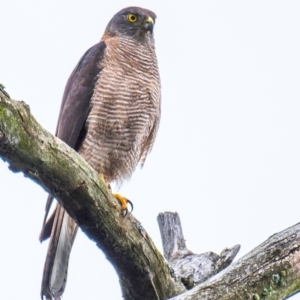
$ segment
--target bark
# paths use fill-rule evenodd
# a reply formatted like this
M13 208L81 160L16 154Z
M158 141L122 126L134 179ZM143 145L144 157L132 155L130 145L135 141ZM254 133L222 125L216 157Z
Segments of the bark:
M221 252L220 256L212 252L208 252L201 254L195 254L191 251L187 249L181 226L179 215L176 213L167 212L163 213L160 213L158 217L158 222L161 234L164 252L164 256L167 260L176 275L188 289L189 289L196 285L205 281L221 271L231 264L234 258L240 249L240 245L237 245L231 248L226 248Z
M184 283L194 283L203 282L187 292L173 298L172 300L256 300L264 299L273 300L285 299L300 290L300 223L272 236L266 241L253 250L248 254L219 273L218 272L231 262L239 249L239 245L223 250L220 256L211 252L198 255L193 253L186 248L179 217L176 213L167 212L158 216L158 220L162 237L164 249L164 254L174 270L175 276L179 276ZM204 282L207 278L202 277L211 277L210 279ZM218 274L212 278L214 272Z
M168 237L164 243L164 251L171 267L165 261L142 226L131 214L127 218L122 217L119 204L102 182L96 172L74 151L39 125L30 113L29 107L25 103L11 100L0 85L0 157L9 163L9 168L15 172L22 172L41 186L55 197L82 229L103 251L118 273L124 299L186 299L222 299L277 299L283 299L300 290L300 224L274 235L241 259L216 275L214 275L230 263L238 250L239 246L224 250L220 256L213 253L201 255L194 254L186 248L179 220L176 216L169 222L165 213L159 216L161 229ZM196 270L185 277L185 273L175 275L182 266L184 271L188 269L189 258L195 259L204 258L209 271L204 271L200 259L198 265ZM187 292L181 282L182 278L188 289L195 284L202 282ZM181 259L187 259L183 264ZM175 274L171 271L175 267Z
M122 292L125 299L166 299L185 291L184 285L174 280L163 257L157 249L139 221L130 214L124 218L121 213L120 205L103 183L96 172L71 148L41 127L30 113L29 107L23 102L10 100L7 93L3 93L3 88L0 87L0 157L9 163L9 168L15 172L22 172L41 186L55 197L82 229L103 251L118 273Z

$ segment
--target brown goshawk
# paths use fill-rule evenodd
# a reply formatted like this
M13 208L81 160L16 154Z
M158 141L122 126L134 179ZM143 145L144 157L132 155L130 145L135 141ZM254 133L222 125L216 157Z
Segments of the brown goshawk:
M154 44L153 31L156 15L149 10L137 7L128 7L117 13L108 24L100 42L89 49L82 57L70 76L65 89L57 126L56 135L79 153L101 176L107 184L113 181L120 183L125 179L129 178L138 164L143 165L147 156L153 145L157 133L160 117L160 81ZM65 289L69 256L77 230L77 225L58 203L53 215L45 223L53 197L49 195L47 203L43 229L40 237L41 241L51 236L43 274L41 296L47 299L59 299ZM126 210L126 200L121 207Z

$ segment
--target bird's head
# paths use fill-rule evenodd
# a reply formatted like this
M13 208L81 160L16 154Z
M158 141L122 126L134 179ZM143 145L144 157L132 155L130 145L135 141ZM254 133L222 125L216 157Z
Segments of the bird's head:
M128 7L123 9L116 14L114 16L108 24L105 31L105 35L112 36L120 35L124 36L129 36L134 38L142 42L148 36L152 37L153 33L154 23L155 25L156 15L151 11L143 8L137 7Z

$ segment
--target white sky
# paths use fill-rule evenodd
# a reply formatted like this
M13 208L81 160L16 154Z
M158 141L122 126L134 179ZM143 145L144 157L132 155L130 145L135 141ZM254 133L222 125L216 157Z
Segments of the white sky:
M134 202L134 214L142 223L158 247L162 249L156 217L160 211L177 211L180 215L187 246L196 253L211 251L220 253L223 248L242 244L239 258L273 234L299 222L300 176L300 87L300 34L299 1L224 1L145 1L105 1L79 0L75 1L1 0L0 82L4 84L12 98L25 101L38 121L51 132L55 130L63 89L69 75L83 53L100 39L107 23L116 12L127 6L136 5L153 10L158 16L155 35L162 85L162 120L155 146L143 169L136 172L128 183L119 190ZM38 236L43 219L46 193L38 186L20 174L14 174L8 170L7 165L0 161L1 188L0 193L0 299L39 299L40 285L47 244L39 245ZM79 232L72 252L67 289L63 299L122 299L117 276L105 257L85 235ZM300 295L295 295L292 300L300 299Z

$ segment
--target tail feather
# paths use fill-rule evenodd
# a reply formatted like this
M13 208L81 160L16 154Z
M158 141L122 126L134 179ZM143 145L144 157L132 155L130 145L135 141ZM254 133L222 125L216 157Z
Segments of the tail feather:
M49 194L47 200L45 210L45 215L43 221L42 229L39 238L40 242L42 242L50 237L52 228L53 228L53 225L56 209L48 219L48 216L49 212L54 199L52 195Z
M48 299L60 299L60 297L63 293L66 285L69 257L74 240L77 232L78 226L62 207L57 203L49 244L44 269L42 282L41 297L45 296Z
M47 220L43 222L43 227L41 232L39 236L39 239L41 243L49 238L50 238L56 213L56 208L51 215Z

